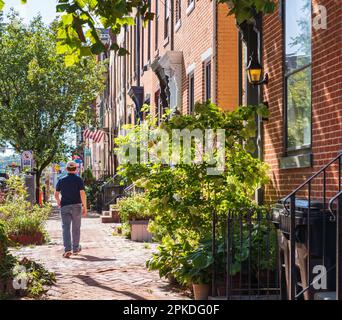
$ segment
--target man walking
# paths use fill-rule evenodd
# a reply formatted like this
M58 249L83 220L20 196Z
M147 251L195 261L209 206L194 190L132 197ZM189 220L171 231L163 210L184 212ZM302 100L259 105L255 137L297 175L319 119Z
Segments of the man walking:
M63 257L68 258L73 254L76 255L81 251L80 240L81 215L86 216L87 214L87 203L85 189L83 180L78 176L76 175L77 171L77 164L73 161L67 162L66 170L68 174L67 176L59 180L56 187L55 198L59 207L61 208L61 214L63 234L64 250Z

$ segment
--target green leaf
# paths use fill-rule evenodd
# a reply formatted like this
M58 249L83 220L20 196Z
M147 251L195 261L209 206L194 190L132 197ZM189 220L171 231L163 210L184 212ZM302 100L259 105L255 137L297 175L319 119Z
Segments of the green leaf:
M70 51L71 47L70 46L66 44L61 42L57 42L56 49L58 54L63 54Z
M56 7L56 12L63 12L67 11L70 7L70 4L58 4Z
M97 42L91 46L90 49L93 54L99 54L105 50L104 46L102 42Z
M61 18L64 25L65 26L71 25L72 24L74 19L74 15L71 13L67 14L62 15L62 17Z
M86 5L86 1L82 0L75 0L75 2L80 8L84 8Z
M118 53L119 56L123 56L129 53L129 51L124 48L120 47L122 48L119 48Z
M0 11L4 8L4 4L5 6L4 0L0 0Z

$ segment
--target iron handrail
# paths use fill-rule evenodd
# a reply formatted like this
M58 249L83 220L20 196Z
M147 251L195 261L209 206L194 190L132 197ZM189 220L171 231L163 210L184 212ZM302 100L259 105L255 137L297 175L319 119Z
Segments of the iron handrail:
M332 164L334 164L337 160L342 159L342 152L341 150L340 154L333 159L326 165L324 166L318 171L314 174L298 187L287 196L284 198L283 202L283 206L287 213L290 214L290 213L286 205L286 204L291 197L294 196L302 189L310 183L311 183L313 179L314 179L329 168Z
M107 181L105 181L105 183L101 185L102 190L103 189L109 184L113 183L115 180L115 178L119 175L117 174L116 174Z
M333 203L337 200L342 196L342 191L338 192L329 202L329 210L331 214L333 217L332 221L336 221L336 216L333 210Z
M288 272L289 286L288 292L290 301L305 293L306 299L310 299L310 293L307 292L311 286L310 275L309 277L308 286L302 290L299 294L296 294L296 227L296 201L297 193L301 191L306 187L308 188L308 209L307 238L310 239L310 216L312 196L312 181L323 173L323 185L324 213L326 209L326 180L327 170L338 161L338 194L331 199L329 203L329 209L332 216L331 220L337 219L332 209L333 203L342 196L341 187L341 176L342 150L340 153L298 187L294 190L286 197L283 200L283 206L288 216L290 216L290 229L289 262L289 268ZM307 240L307 252L308 256L307 265L307 274L309 275L311 263L310 265L311 244L309 240ZM323 260L324 258L324 252L323 254Z
M124 195L125 194L133 189L134 189L135 185L136 184L132 184L128 186L123 190Z

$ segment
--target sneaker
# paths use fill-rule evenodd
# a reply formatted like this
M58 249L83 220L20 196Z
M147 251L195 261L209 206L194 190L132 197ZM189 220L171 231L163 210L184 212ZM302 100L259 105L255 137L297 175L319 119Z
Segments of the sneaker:
M81 251L82 250L81 245L79 245L78 250L72 253L75 255L78 255Z
M73 254L72 253L71 251L66 251L65 253L64 251L63 257L66 258L71 258L69 257Z

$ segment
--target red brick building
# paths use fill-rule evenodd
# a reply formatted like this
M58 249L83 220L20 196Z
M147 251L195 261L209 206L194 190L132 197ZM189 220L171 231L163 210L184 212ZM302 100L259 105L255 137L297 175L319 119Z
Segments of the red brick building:
M270 176L272 180L266 191L267 200L276 200L286 195L335 157L342 149L342 7L341 2L332 0L313 1L309 0L287 0L280 2L277 10L274 14L264 17L262 22L263 46L263 65L269 76L269 83L264 87L263 100L268 103L270 112L269 120L264 123L263 155L265 161L270 165ZM326 173L328 192L327 197L334 195L338 188L338 175L336 166ZM313 183L313 188L318 198L322 196L322 177L318 177Z
M118 43L131 53L127 56L119 56L112 52L110 65L111 99L116 112L116 125L119 129L123 123L133 123L139 116L139 110L144 103L149 104L154 115L162 116L166 107L185 113L191 112L196 102L210 99L219 104L223 110L235 109L238 104L238 31L235 26L235 21L233 17L227 17L228 9L226 5L218 5L216 1L171 0L161 1L151 0L151 11L155 13L155 18L144 27L139 18L135 18L135 26L129 26L123 29L117 39ZM228 82L225 65L229 69L230 77Z
M228 15L227 5L219 5L214 1L171 0L163 1L150 0L151 11L155 13L155 19L144 26L138 17L134 26L127 26L115 40L129 51L129 55L119 56L113 51L109 53L108 95L107 104L102 116L107 132L112 134L105 137L106 148L113 149L113 138L125 123L133 123L141 116L140 109L144 103L151 105L151 114L162 116L166 105L185 113L191 112L195 102L210 99L224 110L232 110L239 104L253 104L263 102L268 104L270 113L269 120L258 120L258 151L256 155L268 163L271 182L266 188L262 199L273 202L279 200L303 182L342 150L342 20L342 5L337 0L279 0L278 8L273 14L257 18L254 25L242 24L237 28L235 19ZM256 52L269 78L268 84L254 87L247 82L246 67L250 56ZM338 186L337 168L333 167L325 173L330 196L336 193ZM113 153L103 152L102 166L110 174L115 173L115 167L109 163L113 158ZM317 178L312 186L319 198L321 185Z

